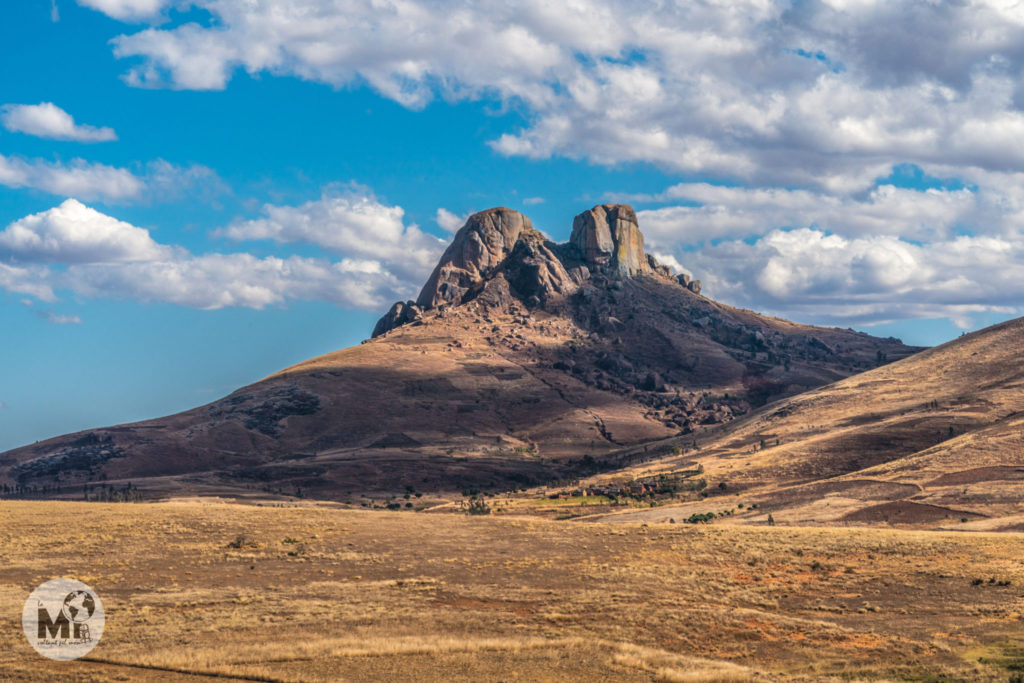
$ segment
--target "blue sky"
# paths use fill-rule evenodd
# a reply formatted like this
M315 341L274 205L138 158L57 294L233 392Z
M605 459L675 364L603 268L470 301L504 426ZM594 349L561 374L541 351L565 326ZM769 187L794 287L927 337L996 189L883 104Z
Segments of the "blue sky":
M606 0L573 3L362 2L358 0L41 0L3 5L0 15L0 328L4 329L0 375L0 450L81 428L153 417L205 403L289 364L361 341L393 300L414 295L453 230L469 212L503 204L521 210L555 240L567 239L573 215L600 201L626 201L636 206L649 247L661 260L700 277L712 298L805 322L844 326L928 345L1021 313L1024 204L1024 13L1011 2L972 3L760 2L674 6Z

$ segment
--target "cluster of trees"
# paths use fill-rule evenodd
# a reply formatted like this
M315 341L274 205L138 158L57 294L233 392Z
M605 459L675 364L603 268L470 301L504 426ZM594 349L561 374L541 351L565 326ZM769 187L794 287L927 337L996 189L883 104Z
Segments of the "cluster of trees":
M37 485L30 485L32 486L17 484L13 485L3 484L0 488L0 492L5 496L25 497L28 496L40 495L44 496L63 493L60 484L51 485L45 484L41 486Z
M93 485L87 484L83 485L83 500L93 502L141 502L143 498L142 492L130 482L121 487L117 487L106 484Z

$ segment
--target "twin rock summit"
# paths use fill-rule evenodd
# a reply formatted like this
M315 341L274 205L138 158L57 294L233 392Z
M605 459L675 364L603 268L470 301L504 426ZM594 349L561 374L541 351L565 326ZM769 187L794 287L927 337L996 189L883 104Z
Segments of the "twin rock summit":
M628 205L604 204L576 216L568 244L555 244L534 228L529 218L512 209L498 207L471 216L442 256L416 301L396 302L374 328L373 338L420 318L424 311L444 306L459 305L478 298L485 305L507 307L511 296L533 308L545 304L553 297L572 295L595 274L613 278L624 278L642 275L673 278L672 271L645 252L644 241L634 210ZM695 293L700 294L701 282L681 273L676 280Z
M553 244L519 212L500 207L472 215L454 237L416 300L395 303L363 344L299 363L205 406L167 417L61 436L0 454L0 482L18 490L77 496L88 484L131 485L148 498L176 495L297 495L343 500L355 495L418 491L457 492L469 487L522 487L609 471L695 446L709 432L745 418L764 404L834 382L917 351L895 339L881 339L851 330L808 326L724 305L700 294L700 282L675 274L647 254L635 212L628 205L599 205L575 217L569 243ZM786 477L822 475L816 471Z

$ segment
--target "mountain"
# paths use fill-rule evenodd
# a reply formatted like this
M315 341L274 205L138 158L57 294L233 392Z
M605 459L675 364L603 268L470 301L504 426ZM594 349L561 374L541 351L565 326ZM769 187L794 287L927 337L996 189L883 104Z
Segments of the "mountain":
M768 405L723 428L702 435L698 451L636 467L631 476L643 477L693 466L694 458L701 464L711 495L706 499L658 511L658 515L628 515L623 518L677 517L732 506L725 501L757 502L758 509L741 514L736 520L763 524L770 512L777 523L866 523L962 529L1024 530L1024 318L999 324L885 366Z
M149 495L279 492L343 499L355 493L518 486L576 476L619 466L615 453L650 441L697 433L732 421L768 401L806 391L918 351L893 339L880 339L849 330L803 325L719 304L701 293L701 284L685 274L676 275L647 254L634 210L626 205L600 205L576 216L569 243L554 244L519 212L500 207L472 215L454 237L416 300L397 302L377 323L372 338L360 345L300 363L205 406L168 417L63 436L0 454L0 483L32 491L79 491L85 482L131 482Z

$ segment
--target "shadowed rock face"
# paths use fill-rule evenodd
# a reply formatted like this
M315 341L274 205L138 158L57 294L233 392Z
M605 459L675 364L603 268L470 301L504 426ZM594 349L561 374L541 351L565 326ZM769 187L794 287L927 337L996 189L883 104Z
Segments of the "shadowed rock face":
M636 215L631 206L608 204L597 206L575 217L570 243L576 247L585 263L590 267L622 276L630 276L654 272L645 253L643 236L639 229Z
M503 264L522 234L535 235L543 240L543 235L534 230L530 220L517 211L501 207L474 214L457 233L423 288L416 302L420 307L429 309L445 305L462 303L470 293L479 288L487 277Z
M572 295L594 272L613 277L631 277L639 275L671 276L671 271L646 254L634 210L628 205L598 205L576 216L569 244L553 244L532 227L531 220L514 210L500 207L474 214L457 233L415 301L397 302L376 324L372 337L378 337L393 329L420 319L424 311L449 306L456 306L475 299L488 306L507 309L513 298L531 307L543 304L552 297Z
M422 309L412 301L403 302L399 301L392 305L391 309L383 316L377 322L372 333L372 337L380 336L390 330L418 319L422 313Z

